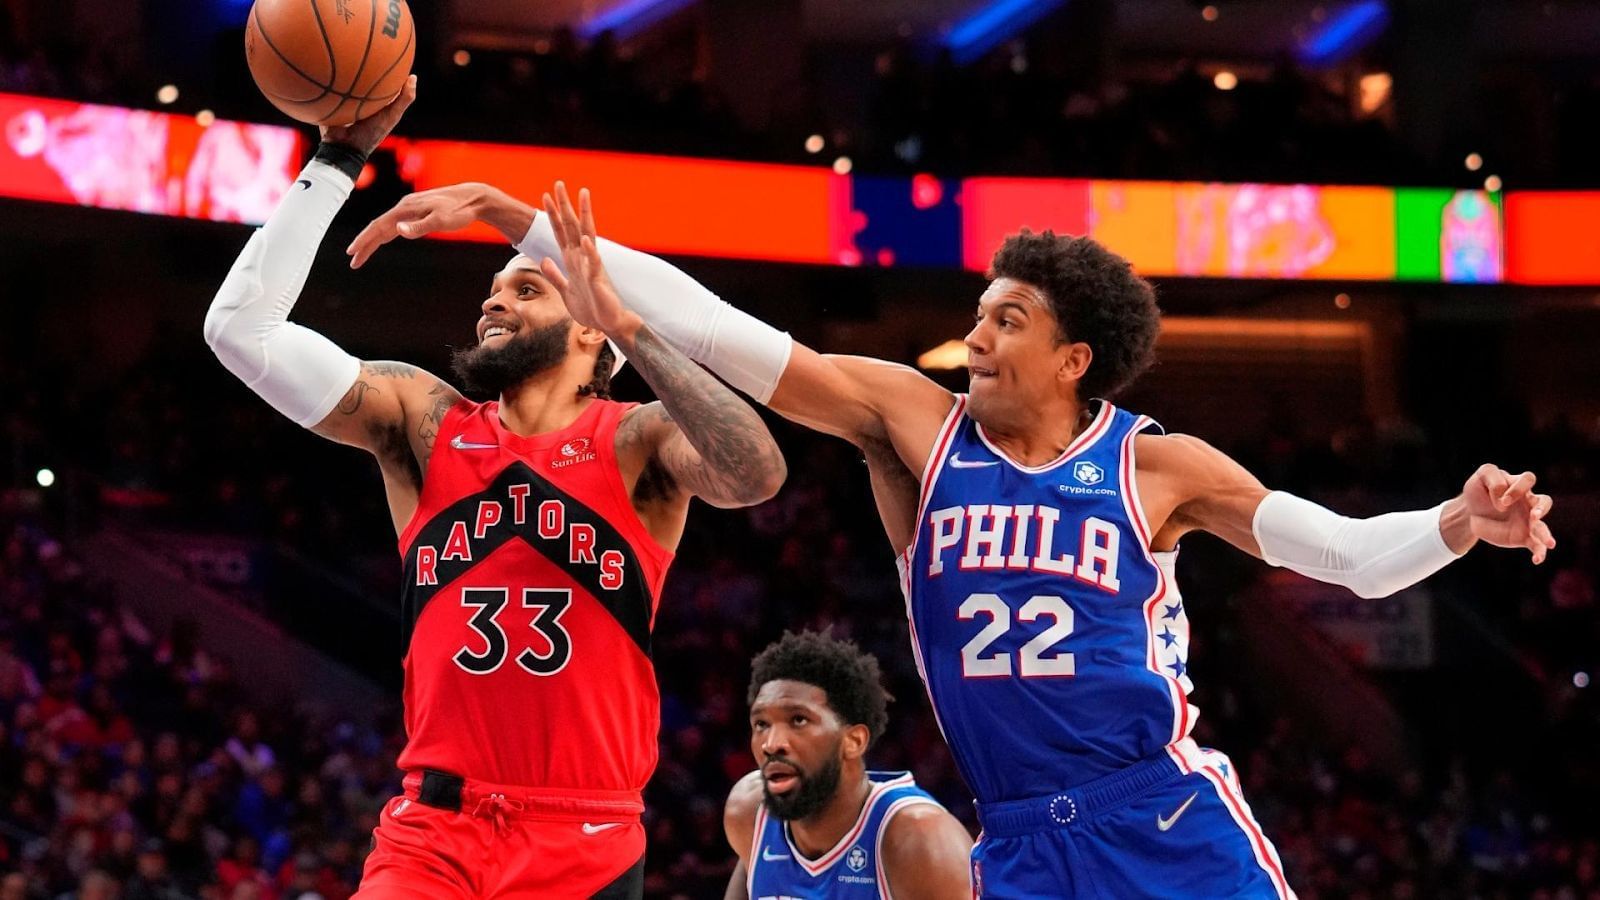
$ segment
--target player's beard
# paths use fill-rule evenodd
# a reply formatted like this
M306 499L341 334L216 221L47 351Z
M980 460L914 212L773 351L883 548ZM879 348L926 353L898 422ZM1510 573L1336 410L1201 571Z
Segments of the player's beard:
M814 774L806 772L790 763L795 770L798 786L782 796L772 794L763 779L764 802L770 813L779 820L788 821L804 819L822 810L829 802L837 790L841 780L842 764L838 754L834 752Z
M546 326L521 330L499 347L489 348L482 345L453 351L451 358L452 369L468 394L496 397L527 380L560 364L567 355L571 318L565 318Z

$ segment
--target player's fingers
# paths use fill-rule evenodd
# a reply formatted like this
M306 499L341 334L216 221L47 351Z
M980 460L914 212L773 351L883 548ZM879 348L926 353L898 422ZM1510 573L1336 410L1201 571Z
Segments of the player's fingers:
M580 221L583 234L593 237L597 237L598 233L594 217L592 199L589 189L585 188L580 190L579 199Z
M413 74L408 79L402 90L386 109L396 121L404 113L415 100L417 96L418 77Z
M550 224L558 246L564 248L568 246L569 242L561 215L553 196L550 192L545 192L542 198L543 207Z
M603 272L603 263L595 240L590 234L584 234L581 238L584 261L589 272L598 274Z
M375 219L359 233L346 250L347 254L351 256L351 268L358 269L365 264L380 247L390 242L398 235L397 226L403 215L398 207Z
M544 257L540 264L541 270L547 279L560 291L565 294L569 287L570 283L553 258Z
M1496 508L1500 508L1500 498L1509 484L1509 474L1495 466L1486 464L1480 468L1474 476L1482 485L1490 501Z
M1556 545L1556 540L1547 523L1540 521L1536 521L1530 524L1529 533L1531 542L1547 549L1553 549Z
M565 223L572 241L575 245L581 232L581 220L564 183L557 181L557 199Z
M1545 494L1530 494L1527 499L1530 509L1530 516L1536 519L1543 519L1553 509L1553 498Z
M1536 480L1533 472L1524 472L1511 479L1509 483L1501 493L1498 499L1499 508L1507 509L1530 493Z
M395 227L401 236L414 240L435 232L440 226L440 218L435 211L430 211L420 218L399 222Z

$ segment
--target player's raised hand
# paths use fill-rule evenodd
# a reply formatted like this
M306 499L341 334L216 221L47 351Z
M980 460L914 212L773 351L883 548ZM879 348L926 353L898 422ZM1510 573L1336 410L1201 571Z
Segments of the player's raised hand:
M418 77L412 74L396 98L380 110L347 126L321 126L321 141L342 144L359 149L363 154L370 155L394 129L405 112L417 98Z
M1465 484L1462 495L1469 515L1473 536L1495 546L1529 549L1535 564L1542 563L1556 542L1545 519L1554 504L1550 496L1533 492L1537 478L1530 471L1514 475L1492 464L1485 464L1477 469Z
M462 183L411 194L404 198L394 207L374 220L360 232L346 250L351 259L351 268L361 268L379 248L399 237L413 240L432 233L452 231L467 227L480 218L485 198L498 191L489 185L478 183Z
M643 323L638 315L626 309L606 272L598 250L597 234L590 195L587 189L580 191L578 208L574 207L564 183L557 181L553 194L544 194L544 206L562 253L562 267L547 257L541 264L543 273L561 292L569 313L580 325L595 328L614 338L628 338Z

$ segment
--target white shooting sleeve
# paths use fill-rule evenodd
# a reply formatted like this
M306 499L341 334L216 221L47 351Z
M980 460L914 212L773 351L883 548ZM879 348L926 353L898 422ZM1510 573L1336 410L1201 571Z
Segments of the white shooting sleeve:
M1444 504L1425 510L1391 513L1365 519L1346 518L1311 501L1277 490L1261 500L1253 519L1253 532L1265 561L1323 582L1342 585L1363 598L1380 598L1420 582L1459 557L1445 543L1439 526Z
M686 273L663 260L601 238L597 244L604 266L625 305L639 315L656 334L687 356L701 363L733 386L765 405L770 399L788 363L793 344L789 335L729 305ZM539 211L529 231L515 248L536 261L549 257L561 266L562 254L546 215Z
M312 427L326 417L359 376L360 362L324 336L286 320L306 282L320 243L353 189L352 179L331 165L315 160L308 164L267 222L251 236L215 297L203 323L205 339L223 365L274 408L303 427Z

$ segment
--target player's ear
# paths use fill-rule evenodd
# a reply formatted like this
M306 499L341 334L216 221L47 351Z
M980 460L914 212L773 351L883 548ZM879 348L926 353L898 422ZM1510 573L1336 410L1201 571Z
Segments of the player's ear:
M860 759L865 753L870 742L870 732L866 725L862 724L846 726L843 737L843 753L846 760Z
M1057 375L1058 381L1065 383L1074 383L1082 379L1092 362L1093 350L1087 343L1080 342L1062 343L1057 349L1059 363Z
M606 338L605 334L598 329L580 325L577 330L576 337L578 344L586 349L605 342Z

